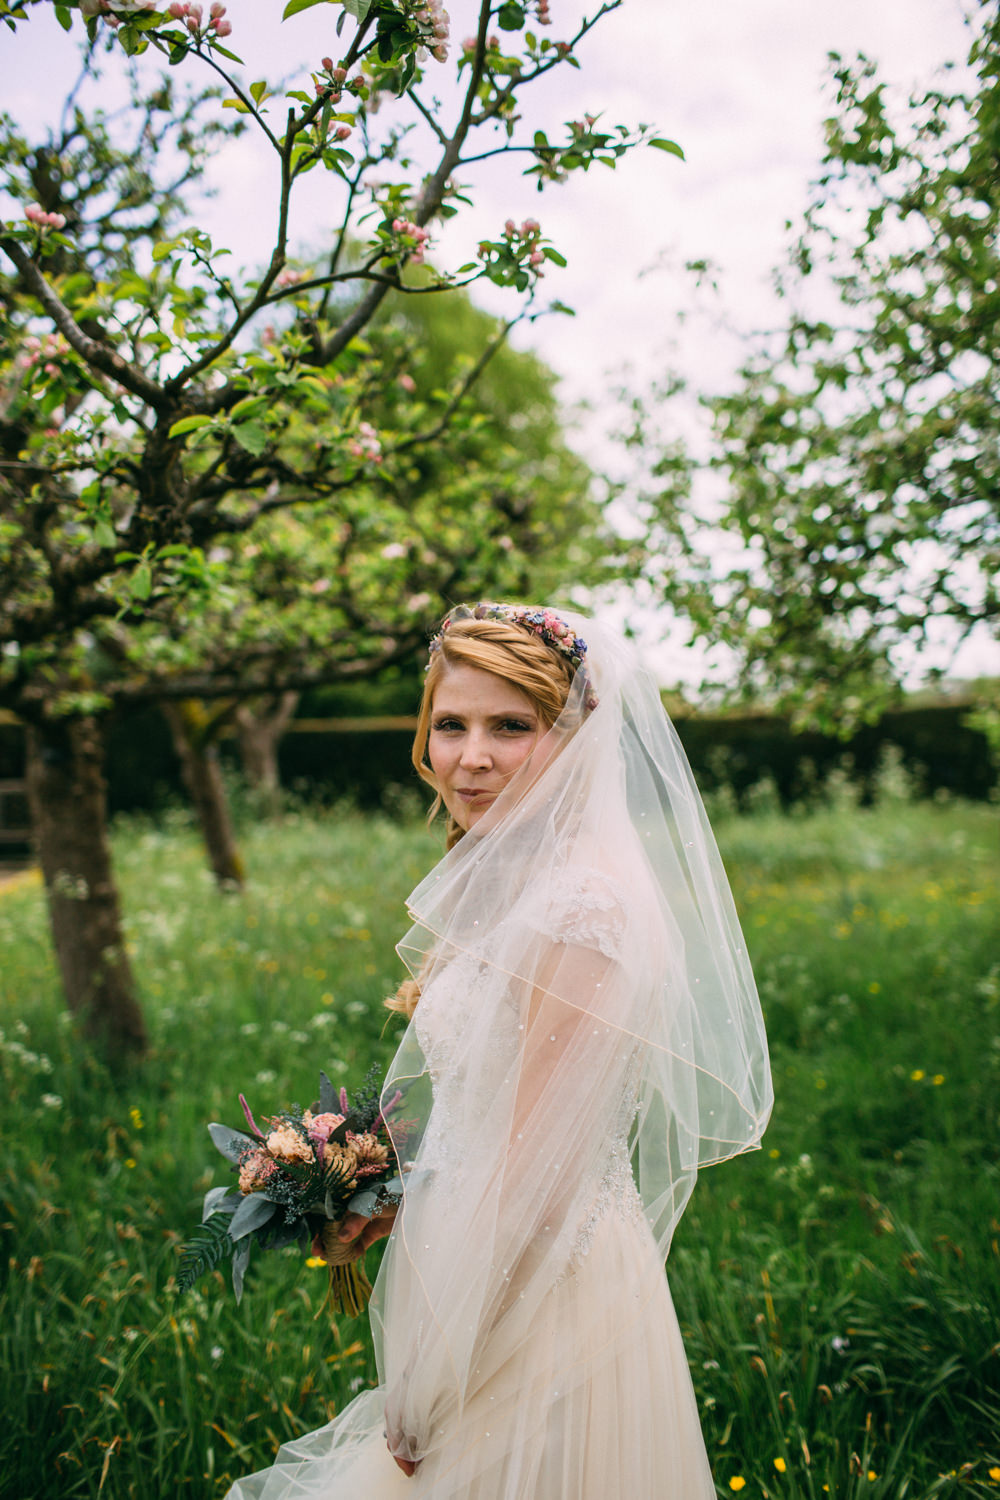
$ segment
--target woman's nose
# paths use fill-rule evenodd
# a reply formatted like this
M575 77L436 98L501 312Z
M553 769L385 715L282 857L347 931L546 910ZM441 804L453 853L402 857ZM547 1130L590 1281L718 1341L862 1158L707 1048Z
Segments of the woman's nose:
M470 730L464 740L461 758L461 764L466 769L481 768L490 764L492 759L487 736L480 731Z

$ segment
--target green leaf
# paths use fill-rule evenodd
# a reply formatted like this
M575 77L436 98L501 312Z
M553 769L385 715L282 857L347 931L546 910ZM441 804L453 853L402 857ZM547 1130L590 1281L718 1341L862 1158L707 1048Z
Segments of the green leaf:
M93 538L97 545L104 548L114 547L117 543L117 538L111 518L108 513L100 513L95 518Z
M500 28L507 31L516 31L522 29L525 23L525 12L523 6L515 0L507 0L507 3L503 4L497 14L497 20Z
M158 263L167 258L177 247L179 241L175 239L170 241L162 241L157 243L153 246L152 255L153 261Z
M544 252L545 258L560 267L564 267L568 264L566 258L559 252L551 247L545 247Z
M69 7L59 4L55 4L55 13L57 21L64 31L70 31L72 24L72 16Z
M235 1245L228 1232L232 1215L219 1210L202 1224L183 1249L177 1273L177 1292L183 1294L207 1271L212 1269L221 1261L233 1253Z
M262 101L262 99L268 96L268 92L267 85L265 80L258 80L250 85L248 90L255 103L259 105Z
M236 97L223 99L223 107L236 109L240 113L246 114L251 113L251 108Z
M244 449L255 456L259 456L265 451L268 441L267 429L259 422L252 421L235 425L232 429L233 436Z
M647 144L655 148L677 156L684 161L684 151L679 144L672 140L664 138L653 138Z
M332 0L288 0L282 15L283 21L320 3L332 3Z
M197 414L180 419L171 426L168 432L168 437L175 437L198 429L211 424L212 418L204 414Z
M150 566L147 562L141 562L134 572L128 585L133 598L143 600L148 599L152 589L152 578Z

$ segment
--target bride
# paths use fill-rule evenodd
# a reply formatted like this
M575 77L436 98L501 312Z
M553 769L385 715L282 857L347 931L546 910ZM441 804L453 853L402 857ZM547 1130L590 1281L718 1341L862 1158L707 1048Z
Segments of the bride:
M770 1110L771 1088L759 1005L723 867L687 764L655 689L624 640L595 621L546 609L487 603L452 610L433 639L413 758L448 815L448 852L408 899L413 927L398 949L413 976L390 1003L411 1019L384 1085L387 1100L400 1091L396 1143L407 1186L397 1219L347 1222L359 1250L392 1229L370 1307L381 1384L357 1397L331 1424L281 1448L274 1467L237 1483L228 1500L391 1500L712 1500L715 1494L663 1261L700 1167L758 1146Z

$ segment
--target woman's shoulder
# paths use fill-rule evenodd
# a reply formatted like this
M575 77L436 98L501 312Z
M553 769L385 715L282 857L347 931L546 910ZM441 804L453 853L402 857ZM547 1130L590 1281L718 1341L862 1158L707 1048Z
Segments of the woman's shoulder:
M553 879L549 888L540 898L539 905L547 931L556 941L596 948L609 957L617 959L621 957L631 916L630 888L622 875L603 866L595 860L583 859L565 865Z

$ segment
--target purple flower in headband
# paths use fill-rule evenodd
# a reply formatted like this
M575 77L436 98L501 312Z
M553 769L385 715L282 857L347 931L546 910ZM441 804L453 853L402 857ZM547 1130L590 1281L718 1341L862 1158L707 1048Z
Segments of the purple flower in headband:
M563 656L572 664L580 681L586 709L590 712L598 706L598 699L589 689L589 680L585 665L587 643L575 634L571 626L552 610L546 609L537 610L522 606L491 602L480 602L474 606L456 605L445 618L438 633L431 638L429 648L431 655L440 649L444 635L455 620L494 620L524 628L540 638L546 645Z

